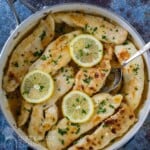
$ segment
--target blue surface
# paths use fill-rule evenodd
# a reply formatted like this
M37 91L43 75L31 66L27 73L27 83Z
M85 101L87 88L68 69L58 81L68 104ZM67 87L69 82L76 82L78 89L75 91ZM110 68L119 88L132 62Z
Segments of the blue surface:
M48 5L53 5L58 3L71 2L82 2L95 4L109 9L115 12L123 17L133 25L141 35L145 41L146 42L150 40L150 0L42 0L25 0L27 1L31 4L39 9L43 7L41 6ZM22 141L14 132L10 127L4 117L1 111L0 112L0 150L25 150L30 149L27 144ZM15 21L9 8L5 0L0 0L0 50L1 50L5 42L10 34L10 31L15 28ZM133 139L128 142L124 147L120 148L120 150L149 150L150 148L150 114L143 126ZM21 20L25 19L33 13L23 5L17 0L15 3L15 6L20 16Z

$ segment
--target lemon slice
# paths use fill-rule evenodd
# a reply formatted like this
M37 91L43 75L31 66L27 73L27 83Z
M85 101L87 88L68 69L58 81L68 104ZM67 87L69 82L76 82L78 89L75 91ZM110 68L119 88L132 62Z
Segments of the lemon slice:
M38 70L33 70L35 71L30 72L25 76L21 85L21 93L24 99L29 102L32 103L38 103L42 102L46 100L52 95L54 87L54 85L52 77L48 74L42 71Z
M70 45L70 53L72 58L75 62L76 63L80 66L85 67L91 67L95 65L101 61L103 54L103 46L101 42L96 39L96 38L91 35L85 34L80 34L82 35L77 36L71 41L69 47Z
M66 95L63 100L62 106L62 110L65 117L66 116L71 122L76 123L82 123L87 121L92 115L94 111L94 106L91 98L86 94L82 92L78 91L72 91Z

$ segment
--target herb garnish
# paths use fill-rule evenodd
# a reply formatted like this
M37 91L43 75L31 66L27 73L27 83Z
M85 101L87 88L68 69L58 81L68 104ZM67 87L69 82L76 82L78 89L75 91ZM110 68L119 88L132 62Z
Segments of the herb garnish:
M106 39L105 40L108 38L104 35L102 35L102 39Z
M113 109L115 109L115 107L111 104L109 104L109 107Z
M41 41L45 38L46 34L46 33L43 29L43 31L39 37Z
M46 60L48 58L44 55L42 55L41 58L41 60Z
M70 128L66 128L64 129L58 128L58 133L63 136L63 135L67 134L67 133L69 129Z
M41 56L42 52L42 50L40 50L35 52L34 51L33 56L38 57L36 56Z
M83 82L87 83L85 84L90 84L90 83L92 79L92 77L88 76L90 77L88 77L84 79L83 78Z
M83 109L82 108L82 113L84 114L88 113Z
M133 73L134 71L135 75L137 75L139 70L140 69L139 64L135 64L135 68L133 68Z
M106 112L106 108L103 107L106 105L106 100L103 100L99 105L97 112L97 114L101 113L105 113Z

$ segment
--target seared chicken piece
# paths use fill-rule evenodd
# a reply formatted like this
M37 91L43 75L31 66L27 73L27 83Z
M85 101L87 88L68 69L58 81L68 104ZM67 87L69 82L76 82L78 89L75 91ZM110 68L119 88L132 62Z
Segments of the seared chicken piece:
M115 114L106 120L96 129L94 133L85 136L78 141L76 142L78 143L69 148L69 150L98 150L102 149L110 143L110 142L118 137L120 137L126 132L127 132L130 127L135 123L136 119L134 113L130 107L128 105L124 104L123 104L116 114Z
M69 51L69 42L77 35L81 34L83 32L79 31L73 31L75 32L68 33L63 35L59 37L48 46L41 57L34 63L32 65L30 68L30 72L32 70L38 69L51 74L54 75L60 68L65 66L70 62L71 58Z
M27 102L23 99L21 99L21 108L20 115L18 117L17 123L19 127L23 126L28 120L32 110L33 105L32 104Z
M104 55L102 61L96 67L90 68L81 68L76 75L75 80L75 84L74 88L75 90L79 90L84 92L91 96L92 95L100 90L103 86L106 80L106 79L110 72L111 68L110 61L112 58L113 49L112 45L104 44Z
M57 106L55 105L52 106L47 109L48 110L43 111L43 109L42 105L37 105L33 107L33 109L32 113L31 118L28 129L28 134L31 139L35 141L40 141L44 139L46 131L48 130L57 122L58 118L58 113ZM44 115L45 113L45 117Z
M88 121L84 123L79 124L77 123L72 123L66 118L62 118L64 119L60 120L56 126L56 127L49 131L46 139L47 145L49 149L61 150L65 148L71 144L72 142L78 138L83 134L95 127L101 122L108 117L111 116L120 105L122 100L122 96L120 95L111 96L110 94L102 93L94 96L93 97L94 102L95 106L95 111L91 119Z
M96 16L89 15L80 13L70 13L66 12L68 13L55 13L53 16L56 23L61 23L63 22L69 25L70 26L75 27L79 27L83 29L85 33L86 32L94 35L97 39L107 43L121 44L126 40L128 33L126 30L121 27L117 25L112 24L104 19L104 18Z
M136 109L139 105L141 98L144 87L144 66L142 57L141 56L135 59L127 65L128 66L123 67L123 77L124 85L122 91L125 97L125 99L128 103L132 109ZM119 45L115 47L115 53L120 63L122 64L123 62L124 61L129 58L137 52L137 50L133 44L129 41L127 41L125 45Z
M47 45L49 44L52 39L53 39L54 35L55 26L53 18L52 19L51 15L48 15L45 20L41 20L37 27L33 30L31 34L29 35L23 40L20 43L14 50L10 59L6 73L4 76L3 83L3 87L7 92L11 92L15 90L20 84L22 80L27 72L29 68L34 61L39 58L42 53Z
M54 125L58 119L58 109L56 105L55 104L57 100L58 100L67 92L72 88L74 81L74 75L73 68L71 67L63 67L55 77L54 80L55 87L54 92L51 98L47 101L43 103L33 106L33 110L31 115L30 124L29 122L28 133L30 138L35 141L39 141L43 140L46 132L47 131ZM45 118L44 116L45 113Z
M68 67L65 67L61 68L57 75L54 78L54 88L55 86L54 92L51 98L47 101L43 103L43 107L46 108L47 108L52 105L56 103L57 101L58 100L73 87L74 81L74 71L72 67L66 66Z

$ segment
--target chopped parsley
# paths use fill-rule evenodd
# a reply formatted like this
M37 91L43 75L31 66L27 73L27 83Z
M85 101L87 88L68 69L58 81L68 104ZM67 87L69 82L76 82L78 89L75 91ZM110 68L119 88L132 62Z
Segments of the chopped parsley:
M106 108L100 107L99 107L97 111L98 115L100 113L105 113L106 112Z
M92 45L93 44L88 44L84 47L86 48L90 48Z
M103 69L102 71L106 72L110 71L108 69Z
M33 55L34 56L36 57L41 56L42 52L42 50L41 50L34 52Z
M76 123L71 123L71 125L77 127L77 129L75 133L76 134L78 134L80 131L80 125Z
M106 105L106 100L103 100L99 105L97 110L97 114L101 113L105 113L106 112L106 108L103 107Z
M79 102L81 100L78 98L76 98L76 101Z
M128 41L126 41L122 44L125 45L129 44L128 43Z
M83 82L87 83L85 84L90 84L90 83L92 79L92 77L88 76L90 77L88 77L84 79L83 78Z
M44 55L42 55L41 58L41 60L46 60L48 58Z
M60 141L63 146L64 144L64 140L63 139L59 139L59 141Z
M111 104L109 104L109 107L113 109L115 109L115 107Z
M43 85L40 85L40 88L39 90L41 93L44 87Z
M135 75L137 75L139 70L140 69L139 64L135 64L135 66L132 71L133 71Z
M79 52L80 57L84 56L83 55L83 51L84 50L80 49Z
M41 41L45 38L46 34L46 33L43 29L43 31L39 37Z
M82 110L82 114L86 114L87 113L83 108Z
M102 35L102 39L106 39L105 40L108 38L104 35Z
M51 61L55 64L53 65L57 65L58 63L58 61L57 60L53 60Z
M66 128L64 129L58 128L58 133L63 136L63 135L67 134L67 133L69 129L70 128Z

